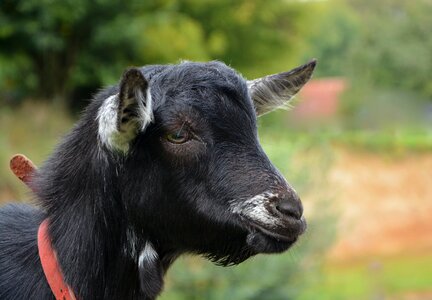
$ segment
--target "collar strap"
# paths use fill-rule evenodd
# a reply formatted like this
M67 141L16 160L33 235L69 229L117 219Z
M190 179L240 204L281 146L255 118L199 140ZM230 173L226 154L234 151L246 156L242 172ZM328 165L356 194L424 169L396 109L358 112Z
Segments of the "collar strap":
M48 219L45 219L39 227L38 232L38 250L40 259L45 276L48 283L50 287L52 292L57 300L76 300L76 299L72 291L69 287L65 282L57 258L56 252L52 247L51 242L48 231Z

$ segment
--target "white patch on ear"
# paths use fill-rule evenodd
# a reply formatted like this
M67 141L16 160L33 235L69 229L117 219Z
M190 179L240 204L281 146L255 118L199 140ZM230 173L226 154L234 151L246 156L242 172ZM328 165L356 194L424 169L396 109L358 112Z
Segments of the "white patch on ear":
M147 241L144 248L140 253L138 260L138 266L140 269L144 267L145 264L152 264L157 261L159 257L157 253L150 242Z
M137 89L135 92L135 99L128 99L122 109L119 108L119 94L113 95L105 99L98 112L97 118L99 127L98 128L99 138L102 143L110 149L120 151L123 153L128 153L130 142L134 139L139 131L144 131L147 126L153 121L152 101L150 88L147 88L145 97L141 90ZM125 124L122 123L122 116L117 115L120 113L124 113L124 109L135 104L136 103L137 107L136 111L137 117L129 119Z
M118 106L119 102L118 98L118 94L111 96L104 100L104 101L99 109L97 118L98 122L98 132L100 141L110 149L114 148L114 135L118 133L117 126L117 122Z

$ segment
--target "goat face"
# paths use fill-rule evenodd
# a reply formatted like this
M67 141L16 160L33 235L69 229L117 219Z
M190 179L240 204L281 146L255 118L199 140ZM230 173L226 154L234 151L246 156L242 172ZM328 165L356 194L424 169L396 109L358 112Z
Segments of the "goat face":
M170 66L151 66L140 69L130 69L124 74L117 94L106 99L99 110L99 138L106 150L121 153L125 161L121 178L123 198L131 225L138 232L143 232L159 251L180 253L189 252L202 254L223 265L238 263L257 253L281 252L287 250L305 230L306 225L300 200L295 191L271 163L258 142L256 117L285 104L310 78L315 65L314 61L289 72L270 76L248 82L230 68L220 62L202 63L186 63Z

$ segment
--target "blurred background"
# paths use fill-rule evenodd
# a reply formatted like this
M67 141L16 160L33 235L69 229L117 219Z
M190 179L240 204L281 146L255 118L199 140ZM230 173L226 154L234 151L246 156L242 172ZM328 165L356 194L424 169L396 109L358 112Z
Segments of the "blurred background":
M192 299L432 299L432 0L379 0L315 0L154 0L138 1L102 0L1 0L0 5L0 204L15 199L30 201L29 191L9 172L8 161L14 153L24 153L38 165L42 164L62 135L68 131L94 93L103 86L114 84L127 66L178 62L182 59L202 61L217 59L229 64L249 79L288 70L313 58L319 62L314 78L296 99L290 111L279 111L259 118L259 133L263 146L271 159L302 196L309 225L308 231L295 248L282 255L258 256L236 267L220 268L198 257L185 257L176 262L168 275L163 300Z

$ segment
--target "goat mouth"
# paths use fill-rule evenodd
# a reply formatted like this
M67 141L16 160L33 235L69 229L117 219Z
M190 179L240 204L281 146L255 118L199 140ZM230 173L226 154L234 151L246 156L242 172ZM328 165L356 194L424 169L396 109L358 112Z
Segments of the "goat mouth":
M299 236L305 232L306 228L306 222L303 218L297 222L295 222L294 226L285 227L281 228L267 228L261 225L256 222L249 220L247 222L250 229L249 231L258 231L267 236L279 242L284 242L293 243L297 240Z
M279 233L275 229L271 229L271 230L253 222L248 222L247 227L248 235L247 233L246 242L247 244L254 253L265 253L269 254L274 253L281 253L286 251L292 247L298 239L298 235L296 234Z
M297 240L297 236L285 235L283 235L274 231L267 229L257 224L253 223L250 225L256 230L257 230L265 235L266 235L278 241L285 242L293 243L294 242Z

